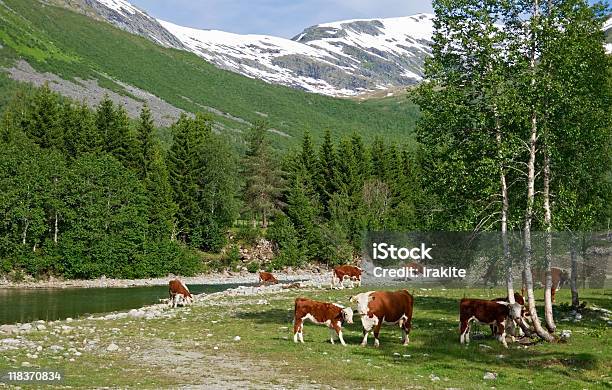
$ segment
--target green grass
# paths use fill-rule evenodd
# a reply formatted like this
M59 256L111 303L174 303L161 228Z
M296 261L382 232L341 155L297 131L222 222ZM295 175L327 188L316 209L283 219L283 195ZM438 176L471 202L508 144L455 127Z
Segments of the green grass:
M416 287L413 327L408 347L401 346L399 328L384 326L381 332L381 347L364 347L359 346L361 332L358 322L345 328L346 347L329 344L327 328L307 323L304 328L305 344L293 344L291 332L293 301L296 296L346 303L358 290L292 290L250 297L215 298L187 309L176 309L177 318L147 320L129 319L110 321L77 320L69 325L83 328L74 332L71 338L51 335L47 332L34 332L26 336L47 346L54 344L63 345L72 340L77 346L85 340L98 339L99 349L86 352L71 363L43 350L35 364L50 368L65 367L67 385L79 388L103 387L162 388L193 384L232 384L236 387L267 387L273 384L293 388L303 384L332 386L336 388L456 388L471 389L500 388L527 389L551 386L555 388L582 389L610 388L612 367L611 328L593 312L586 314L581 322L561 322L568 315L569 290L560 290L555 308L559 330L570 329L573 333L569 343L537 343L526 348L512 343L507 350L491 337L486 326L474 326L473 331L483 331L483 339L473 335L471 345L460 345L458 331L458 300L464 296L487 298L503 295L502 290L458 289L423 291ZM609 290L582 290L581 298L600 307L612 309L612 296ZM34 362L25 356L25 351L9 351L0 358L0 370L19 367L22 361ZM103 350L112 340L122 348L119 352L110 353ZM498 373L496 381L482 380L486 371ZM440 381L432 381L431 374L439 377ZM232 341L239 334L241 341Z
M0 4L0 44L5 47L0 50L0 63L6 63L18 58L24 58L39 71L51 72L69 80L75 77L96 79L105 87L120 92L122 87L100 75L103 74L151 92L176 106L192 112L201 110L198 104L215 108L251 122L262 119L258 112L266 114L271 127L286 133L292 137L274 136L274 143L278 148L298 144L304 131L309 130L317 140L327 128L339 137L357 132L369 140L376 135L401 143L411 143L417 108L406 100L363 102L346 99L337 99L300 91L251 79L217 68L191 53L161 47L143 38L124 32L106 23L97 21L63 8L43 4L35 0L4 0L10 10ZM247 125L217 116L217 120L237 130L244 130Z

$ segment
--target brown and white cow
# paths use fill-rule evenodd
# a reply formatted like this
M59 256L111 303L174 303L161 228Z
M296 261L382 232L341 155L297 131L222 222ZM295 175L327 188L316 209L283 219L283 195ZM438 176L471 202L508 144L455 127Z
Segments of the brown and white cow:
M262 271L260 272L259 273L259 284L261 285L276 284L278 283L278 281L272 273Z
M383 324L398 324L402 331L402 341L403 345L407 345L409 341L409 333L411 329L411 324L413 312L413 297L405 289L393 292L389 291L371 291L358 294L350 298L350 302L357 302L358 308L363 328L363 339L361 345L366 346L368 334L372 329L375 340L374 344L377 348L380 345L379 338L380 329Z
M521 311L521 322L529 316L529 312L524 306L525 302L523 296L517 292L514 292L514 299L516 303L522 306ZM506 319L506 328L510 329L510 333L513 335L515 333L514 329L515 322L511 319ZM509 302L508 296L501 298L496 298L490 300L504 304ZM492 335L496 335L497 331L497 327L495 324L491 324L490 327ZM519 325L518 329L520 337L524 336L523 331Z
M180 305L187 305L192 303L194 299L192 295L186 285L182 281L178 279L174 279L169 282L169 306L174 308Z
M358 267L353 266L349 265L341 265L334 268L332 272L331 287L332 289L336 287L336 283L340 282L339 283L339 288L344 288L344 283L345 279L349 280L351 288L355 287L355 283L359 288L361 285L361 280L362 270Z
M551 276L552 280L551 289L551 299L554 304L555 301L555 294L570 278L569 272L560 268L555 267L551 267ZM542 287L546 287L546 274L544 270L533 271L533 281L540 281ZM524 296L526 291L526 287L523 283L521 294Z
M345 307L332 303L315 301L307 298L296 298L295 302L294 317L294 342L297 343L299 341L304 343L303 334L303 329L304 321L309 320L314 323L326 325L330 330L330 340L333 345L335 336L337 335L342 345L346 345L342 335L342 326L345 322L351 324L353 323L353 310L349 307Z
M510 304L506 302L463 298L460 302L460 343L469 343L470 322L476 320L483 324L495 325L498 339L507 348L505 337L505 323L507 319L519 321L521 317L521 311L522 307L519 303Z

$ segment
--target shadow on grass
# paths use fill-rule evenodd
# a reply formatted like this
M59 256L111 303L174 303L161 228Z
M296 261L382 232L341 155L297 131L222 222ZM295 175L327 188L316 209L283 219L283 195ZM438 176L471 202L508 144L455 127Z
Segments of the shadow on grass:
M235 317L239 319L243 319L252 321L256 323L263 324L272 324L285 325L288 323L292 323L293 319L293 308L289 309L272 308L268 308L264 310L243 311L236 313Z

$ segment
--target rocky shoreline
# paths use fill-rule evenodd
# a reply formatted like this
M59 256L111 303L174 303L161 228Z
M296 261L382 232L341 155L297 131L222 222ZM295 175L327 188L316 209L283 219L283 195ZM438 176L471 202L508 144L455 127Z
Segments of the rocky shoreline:
M0 277L0 288L25 288L29 289L44 288L120 288L168 285L168 281L176 277L175 275L169 275L165 277L138 279L116 279L103 277L89 280L67 280L55 278L50 278L46 280L29 280L18 282L11 281ZM252 284L258 282L258 274L244 271L240 272L226 272L220 273L215 273L203 274L191 277L180 277L187 285L194 284ZM329 272L324 269L314 268L306 270L299 269L297 270L289 269L275 274L280 282L304 281L321 278L330 279Z
M0 326L0 335L20 335L27 334L33 331L45 331L48 326L55 327L58 332L64 334L70 334L74 328L69 325L60 325L89 320L98 321L124 319L128 318L148 320L158 318L170 318L176 315L177 310L167 310L167 303L157 303L130 310L92 315L77 319L68 318L61 320L50 321L38 320L27 323L5 324ZM310 273L303 273L295 275L279 274L279 284L263 286L241 286L210 294L203 293L196 295L194 305L214 305L216 299L223 297L255 296L260 294L275 293L292 288L323 288L328 281L327 275L323 273L316 274ZM7 347L6 340L0 340L0 352ZM241 283L234 279L227 279L234 283ZM208 281L215 280L206 275ZM188 306L185 311L191 311ZM191 280L198 280L196 276Z

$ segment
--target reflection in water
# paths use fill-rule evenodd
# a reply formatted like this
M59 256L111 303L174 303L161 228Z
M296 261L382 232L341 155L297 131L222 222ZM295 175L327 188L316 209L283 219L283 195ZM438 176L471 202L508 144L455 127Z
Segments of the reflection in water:
M168 286L148 286L146 287L114 288L77 288L55 289L0 289L0 324L23 323L41 319L48 321L70 317L74 318L88 314L125 310L142 307L149 304L158 303L158 299L168 297ZM188 285L191 292L195 294L217 292L238 286L238 284L211 284L209 285Z

